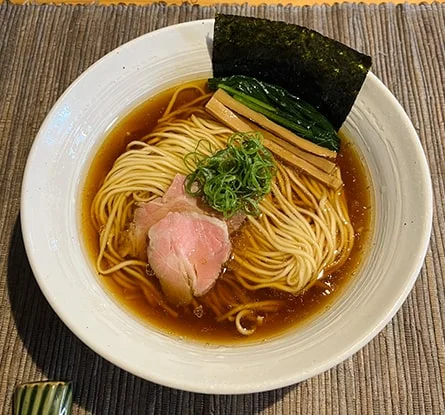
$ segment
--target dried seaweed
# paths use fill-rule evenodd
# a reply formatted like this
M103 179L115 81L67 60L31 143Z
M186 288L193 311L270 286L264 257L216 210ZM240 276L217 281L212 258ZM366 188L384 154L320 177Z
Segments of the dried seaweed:
M263 19L217 14L215 21L212 61L214 76L219 77L234 75L244 75L254 77L263 81L281 86L296 96L308 102L326 116L336 130L340 128L350 111L371 66L371 58L341 43L305 27Z

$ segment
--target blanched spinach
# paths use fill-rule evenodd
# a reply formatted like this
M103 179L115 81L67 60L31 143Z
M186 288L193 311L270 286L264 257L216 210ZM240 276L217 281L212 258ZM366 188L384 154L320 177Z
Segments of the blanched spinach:
M283 88L278 86L266 83L250 77L238 75L227 77L209 79L208 84L211 90L223 89L234 98L248 107L265 116L276 123L292 131L296 134L330 150L338 151L340 146L340 141L335 129L327 119L316 109L308 103L297 97L291 94Z

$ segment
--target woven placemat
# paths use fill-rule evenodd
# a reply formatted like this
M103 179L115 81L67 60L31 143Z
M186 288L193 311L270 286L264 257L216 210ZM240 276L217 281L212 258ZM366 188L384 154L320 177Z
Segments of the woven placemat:
M149 5L157 2L154 0L0 0L0 4L4 1L14 4L61 4L84 5L108 5L112 4L116 5L120 4L133 5ZM340 2L337 0L289 0L284 3L280 0L268 0L267 5L275 5L286 4L296 6L310 6L323 4L332 5ZM201 6L211 6L216 4L219 2L212 0L194 0L189 3ZM397 4L407 3L414 4L418 4L424 2L421 0L394 0L390 3ZM180 5L188 2L179 0L166 0L163 2L167 5ZM384 0L363 0L360 2L367 4L380 4L387 2ZM260 0L249 0L245 2L252 6L258 6L264 4L264 2ZM432 3L432 1L428 1L427 3Z
M444 414L445 356L445 287L444 222L445 125L444 120L445 4L365 6L348 4L297 8L276 6L220 6L216 7L151 5L143 7L127 6L17 6L3 3L0 8L0 191L2 208L0 214L0 414L11 413L11 398L16 383L41 379L71 379L74 383L74 414L424 414ZM213 17L216 11L277 19L309 26L374 56L373 70L402 103L418 132L430 163L435 195L435 211L431 243L421 275L408 299L394 318L378 336L352 357L329 371L296 385L269 392L236 396L201 395L169 389L140 379L110 364L83 345L62 323L45 300L35 281L25 254L20 225L20 184L26 159L37 131L48 111L69 84L91 64L117 46L144 33L179 22Z

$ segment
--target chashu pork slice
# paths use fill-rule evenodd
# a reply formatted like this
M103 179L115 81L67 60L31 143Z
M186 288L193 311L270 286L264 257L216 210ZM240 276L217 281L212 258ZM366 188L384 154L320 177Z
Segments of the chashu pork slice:
M147 249L148 261L152 269L159 280L163 291L171 304L176 305L186 305L190 303L194 296L201 296L208 292L215 283L221 273L223 264L229 259L231 248L227 224L219 219L195 212L171 212L151 227L149 231L149 244Z
M221 220L223 220L223 216L209 207L198 204L198 199L187 194L184 188L186 176L177 173L170 186L163 196L142 204L134 211L134 218L127 235L127 243L131 246L130 251L133 256L146 261L146 250L148 233L151 227L162 219L170 212L194 212L213 216L218 215ZM239 213L226 221L228 228L230 234L237 231L246 219L246 214Z
M151 227L162 219L170 212L183 212L188 211L202 213L204 212L198 207L196 198L189 195L185 192L184 186L185 176L178 173L173 179L172 183L163 196L143 204L135 210L133 223L130 228L130 237L137 252L132 254L144 261L146 253L147 235Z

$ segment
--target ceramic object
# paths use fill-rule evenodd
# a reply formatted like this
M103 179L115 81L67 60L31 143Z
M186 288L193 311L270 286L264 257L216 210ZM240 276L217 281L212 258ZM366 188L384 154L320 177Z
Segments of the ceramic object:
M196 392L225 394L257 392L281 387L301 381L328 369L346 359L370 341L391 319L408 295L420 271L429 241L432 218L432 191L428 167L418 136L406 114L394 97L375 75L370 73L343 128L354 142L368 169L373 187L374 229L369 251L357 274L325 312L318 315L308 323L266 342L237 346L210 346L170 336L140 321L117 304L104 290L85 251L80 232L80 193L89 164L106 134L118 119L144 100L171 86L187 80L201 79L211 75L211 52L213 20L204 20L173 26L145 35L116 49L92 66L72 84L55 105L42 125L29 156L23 181L21 215L24 240L30 263L44 295L65 324L90 348L116 365L138 376L163 385Z
M14 392L13 405L13 415L31 415L35 414L48 415L70 415L72 408L72 382L50 381L35 382L25 383L17 386Z

